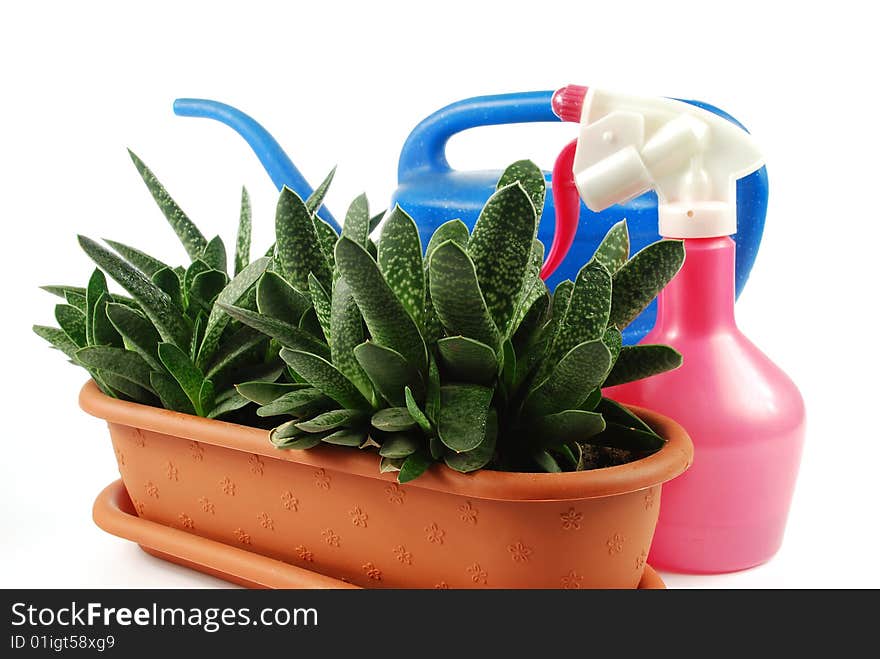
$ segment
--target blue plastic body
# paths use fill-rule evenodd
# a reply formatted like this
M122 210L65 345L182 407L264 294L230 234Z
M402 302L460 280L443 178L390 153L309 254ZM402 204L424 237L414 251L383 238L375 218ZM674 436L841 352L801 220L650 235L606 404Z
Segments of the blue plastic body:
M399 159L397 188L390 202L399 204L417 221L424 246L437 226L450 219L459 218L472 228L483 205L494 190L502 170L464 171L451 169L444 150L450 137L463 130L489 125L560 121L551 110L552 90L466 98L442 108L419 123L405 142ZM573 279L611 226L621 219L627 218L633 252L660 238L657 232L657 201L655 193L647 193L627 203L596 213L581 205L579 224L573 245L565 260L547 282L551 289L563 279ZM242 136L253 150L279 190L286 185L305 199L313 190L271 134L249 116L229 105L205 99L179 99L174 102L174 112L181 116L210 118L224 123ZM768 187L766 169L762 168L737 183L738 223L736 265L736 291L739 296L752 268L762 236L767 205ZM636 343L653 327L657 308L653 303L624 332L625 344ZM548 249L552 241L555 218L552 195L548 193L538 236ZM697 101L686 101L717 114L741 126L734 118L717 108ZM326 207L321 207L320 216L338 228L338 224ZM550 173L544 173L550 184Z
M398 169L398 187L392 198L418 222L424 245L436 226L450 219L459 218L472 228L484 203L494 191L502 171L464 171L451 168L446 158L445 147L450 138L461 131L487 125L560 121L551 110L552 90L470 98L446 106L420 122L407 139L401 152ZM621 205L616 205L597 213L582 204L575 240L565 260L547 281L551 290L562 280L575 278L578 271L589 259L609 228L619 220L626 218L630 233L633 253L660 238L658 234L657 197L652 191ZM738 295L744 286L753 265L762 236L767 207L768 187L766 167L738 181L737 187L738 232L733 238L737 242L736 265L736 290ZM623 332L626 344L636 343L654 326L657 305L653 303ZM553 238L555 215L552 196L548 191L538 236L548 251ZM695 101L685 101L714 113L742 126L728 114L710 105ZM545 172L548 182L552 185L549 172Z

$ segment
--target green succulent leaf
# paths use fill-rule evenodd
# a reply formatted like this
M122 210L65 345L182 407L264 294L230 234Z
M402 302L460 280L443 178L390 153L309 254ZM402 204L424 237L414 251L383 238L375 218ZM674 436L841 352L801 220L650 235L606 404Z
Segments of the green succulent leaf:
M322 436L321 441L329 444L350 447L360 447L367 438L367 434L363 430L355 428L343 428Z
M317 389L309 386L284 393L273 401L269 402L257 409L257 416L266 417L290 414L299 418L310 416L333 408L336 403Z
M201 257L204 262L214 269L225 273L227 269L227 255L225 246L220 236L215 236L206 246Z
M282 359L291 366L294 370L314 387L346 408L352 409L367 410L371 409L371 404L364 397L353 383L347 378L334 366L323 357L303 351L284 348L280 354Z
M155 272L150 278L151 281L168 295L179 311L183 309L183 302L181 286L181 282L177 275L173 269L164 268Z
M257 306L259 313L291 324L297 321L309 307L311 303L309 298L289 284L283 277L272 271L265 271L257 283Z
M331 362L357 387L367 400L373 399L373 389L369 378L355 356L354 349L365 341L365 335L362 317L349 286L344 279L339 278L333 283L334 288L331 303L329 340L331 355Z
M466 225L459 219L453 219L442 224L435 230L430 239L426 250L425 261L428 261L437 247L446 242L450 241L460 246L461 248L466 249L470 238L470 234Z
M314 215L313 220L320 249L331 271L335 270L335 246L339 236L334 228L326 222Z
M336 171L336 166L334 166L321 182L314 190L310 196L306 199L305 204L310 213L315 214L321 206L328 190L334 178Z
M630 247L629 236L626 220L621 220L611 227L594 253L593 260L601 264L613 275L628 261Z
M448 375L450 380L476 384L486 385L491 383L498 373L499 367L495 351L487 345L476 340L461 336L441 338L437 343L441 361Z
M96 268L91 275L85 292L86 300L86 326L87 340L89 344L95 344L94 323L95 308L99 299L108 293L107 283L103 272Z
M436 247L431 257L429 267L431 299L438 317L448 333L452 335L460 335L475 339L494 349L500 345L501 336L493 320L478 283L474 264L465 250L455 243L448 241Z
M297 423L296 427L305 432L312 433L319 433L337 429L342 427L349 428L359 426L367 417L363 410L337 409L321 413L310 419Z
M342 277L348 285L375 343L396 351L412 366L421 371L427 366L426 346L417 326L383 277L376 262L363 248L344 235L336 244L336 264Z
M548 359L549 365L554 365L575 346L587 341L599 339L604 335L608 322L611 307L612 289L612 278L603 265L591 261L583 267L576 277L566 310L557 329Z
M612 386L631 382L676 369L682 364L682 355L672 347L665 345L639 345L635 346L624 346L620 351L617 360L602 386Z
M219 302L215 305L236 320L274 339L284 347L311 352L322 357L329 357L330 353L326 344L319 341L308 332L298 327L268 316L242 308L223 304Z
M535 452L534 452L532 456L537 465L543 470L548 473L558 473L562 471L561 467L553 456L546 451L540 450Z
M433 432L432 424L426 415L419 406L410 387L406 385L405 390L405 399L406 407L412 419L414 420L424 433L429 434Z
M515 311L532 249L532 244L536 231L536 212L528 194L520 183L516 182L495 192L484 206L476 223L468 245L468 253L473 260L480 288L495 324L501 333L505 335Z
M48 342L55 348L59 350L63 353L70 359L76 362L75 354L79 348L62 329L47 326L35 325L32 328L35 334L36 334Z
M269 381L256 380L236 384L235 387L238 393L250 401L262 406L267 405L287 393L308 387L308 384L296 383L268 382Z
M381 458L379 468L380 473L386 473L399 472L405 460L406 459L401 459Z
M167 370L179 384L181 388L192 403L197 415L204 416L214 407L213 392L205 383L210 384L202 372L192 361L188 355L176 346L170 343L160 343L158 347L159 358Z
M150 381L152 388L159 397L164 408L190 414L196 414L194 406L182 389L177 381L170 375L164 371L152 371L150 374Z
M365 194L361 194L352 202L347 211L343 227L342 236L349 239L360 246L366 248L369 234L369 224L370 218L367 198Z
M76 350L75 355L77 361L88 368L112 373L129 380L148 390L152 390L150 376L151 370L149 365L135 352L112 346L89 346Z
M81 295L73 291L69 291L63 295L68 304L78 309L85 315L87 307L86 299L85 295Z
M378 430L386 432L398 432L410 430L416 428L417 424L406 407L392 407L382 409L375 413L371 419L371 425ZM403 456L386 456L389 457L405 457Z
M315 312L321 332L326 341L332 334L331 322L332 310L332 305L331 296L314 275L309 274L309 290L313 308Z
M384 222L378 248L377 259L380 271L391 289L415 322L421 324L425 306L426 286L421 244L418 229L413 219L396 205Z
M172 342L179 346L189 346L192 327L169 296L137 270L121 259L93 241L83 236L79 236L79 242L86 253L118 283L133 296L159 333L163 340Z
M440 413L441 397L440 390L441 384L439 370L437 363L433 356L429 357L428 379L426 388L425 405L425 413L435 426L438 421Z
M662 448L665 443L664 439L655 433L617 424L612 422L608 422L606 430L584 441L585 444L636 451L652 452Z
M111 389L118 394L121 394L120 398L126 398L135 402L148 405L155 405L160 402L152 392L127 379L106 371L103 371L97 374L103 384Z
M323 285L329 286L331 281L331 273L320 246L311 213L301 198L285 186L280 195L276 210L276 253L281 272L286 280L296 288L303 291L308 290L308 277L310 273L314 274Z
M498 427L497 416L494 410L490 410L487 420L485 436L480 444L475 448L469 451L460 453L446 453L443 460L450 468L463 473L468 473L485 467L493 458L497 441Z
M426 452L422 451L418 451L405 459L398 474L398 482L402 484L409 482L417 478L426 472L430 467L433 462L432 457Z
M205 416L211 419L218 418L224 415L243 408L251 402L246 398L237 394L233 394L216 403L212 409Z
M404 432L396 432L385 437L379 450L379 455L385 458L395 459L406 458L415 453L422 447L422 440L415 434Z
M623 340L622 333L615 327L610 327L605 332L602 339L608 349L611 356L611 362L613 366L616 362L623 346L622 341Z
M683 240L662 240L651 244L644 248L617 270L613 279L613 295L610 322L622 330L638 316L677 273L684 262L685 254Z
M129 154L136 168L154 199L178 237L192 260L200 258L207 244L207 240L168 193L149 168L143 163L139 157L129 150Z
M205 367L210 362L219 346L221 337L229 321L228 306L240 306L250 290L266 270L271 262L271 258L263 257L250 264L230 281L218 295L212 308L198 354L196 365L201 368Z
M106 314L118 333L122 336L126 348L138 353L153 370L163 370L158 360L158 345L161 339L158 333L146 317L127 306L116 303L109 303L106 308Z
M601 413L608 423L613 423L619 426L623 426L652 433L654 432L652 428L639 417L624 406L612 399L602 397L597 405L596 410Z
M544 245L539 241L534 239L524 275L521 289L519 294L513 319L509 325L507 334L510 336L517 332L522 321L536 300L547 295L548 290L540 275L544 259Z
M255 349L262 344L267 341L267 337L255 329L245 326L238 329L223 343L215 355L210 367L204 377L216 382L226 371L249 361L253 362Z
M114 241L107 239L103 240L109 245L124 259L147 276L150 277L158 271L164 268L172 269L161 261L133 247Z
M591 391L602 383L610 367L610 352L600 339L579 344L566 354L544 380L528 394L524 409L525 413L530 416L543 416L570 409L577 409L589 395Z
M400 354L389 348L367 341L356 347L353 352L356 360L381 396L390 404L394 406L401 406L405 404L404 393L406 387L411 387L413 392L418 396L422 395L424 391L419 374Z
M445 385L440 387L440 405L438 425L438 435L445 446L456 452L466 452L474 449L482 442L486 434L487 417L493 393L493 389L477 385Z
M234 272L236 275L247 266L250 261L250 257L252 226L252 211L250 199L247 189L243 185L241 193L241 199L239 221L236 242L236 246Z
M498 182L496 187L497 191L518 181L527 193L535 209L536 217L540 220L544 206L546 190L546 183L543 172L536 164L529 160L520 160L507 167Z
M320 444L322 440L322 434L311 434L300 431L295 427L294 422L288 422L270 431L270 442L277 448L281 449L304 450L312 448ZM295 430L300 434L292 434Z
M124 344L122 338L116 330L109 319L106 311L110 298L109 294L106 293L101 295L96 304L94 309L92 322L94 337L93 343L96 345L108 345L122 348Z
M605 429L606 423L601 413L579 410L566 410L557 413L532 419L528 427L530 435L537 446L542 449L559 449L572 442L585 441L601 432Z
M55 308L55 318L61 328L72 342L78 347L82 347L86 346L88 342L86 334L86 318L84 313L77 308L73 306L65 304L58 304Z
M189 300L194 303L207 314L211 313L215 301L229 282L227 275L221 271L213 269L209 269L194 276L191 286L188 291Z

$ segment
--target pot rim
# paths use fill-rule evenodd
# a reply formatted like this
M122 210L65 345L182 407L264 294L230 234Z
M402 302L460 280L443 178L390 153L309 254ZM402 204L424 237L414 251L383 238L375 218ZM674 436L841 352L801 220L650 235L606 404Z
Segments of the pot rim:
M591 499L620 495L650 488L670 480L684 472L692 463L693 445L684 428L668 417L644 408L627 406L668 441L662 448L650 456L622 465L580 472L546 473L505 472L484 469L465 475L438 463L417 479L405 485L480 499L504 501L558 501ZM321 446L306 450L279 450L270 443L267 430L192 415L112 398L102 393L90 379L80 390L79 405L85 412L106 421L274 459L396 483L396 474L378 472L378 456L375 452L354 451L347 447Z

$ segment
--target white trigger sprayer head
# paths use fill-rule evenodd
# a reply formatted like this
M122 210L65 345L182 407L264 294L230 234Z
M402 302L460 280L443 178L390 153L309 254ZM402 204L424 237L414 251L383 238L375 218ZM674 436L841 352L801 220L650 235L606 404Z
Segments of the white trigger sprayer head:
M691 238L724 236L736 233L736 180L758 169L763 163L763 158L753 138L745 131L729 121L708 111L683 102L662 98L630 96L591 88L584 99L573 169L574 179L580 195L587 207L597 212L617 203L622 203L652 189L658 194L659 234L669 238Z

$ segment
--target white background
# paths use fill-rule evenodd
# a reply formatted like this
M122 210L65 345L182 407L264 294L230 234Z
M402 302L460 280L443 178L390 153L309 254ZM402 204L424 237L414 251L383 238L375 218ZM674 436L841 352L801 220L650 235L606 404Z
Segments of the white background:
M118 474L104 424L77 409L76 396L85 376L31 333L31 323L51 324L55 299L35 288L42 283L84 284L92 267L76 243L75 234L120 239L177 264L186 258L131 165L124 146L140 154L209 237L220 232L231 245L237 218L240 185L247 184L254 202L254 249L270 244L276 191L245 143L220 123L174 117L170 102L181 95L218 99L243 109L268 127L313 184L337 162L340 168L327 203L339 217L350 199L365 189L376 209L385 205L395 185L398 150L418 120L451 101L479 94L554 88L572 81L644 94L703 99L729 111L749 127L765 151L771 183L771 199L763 245L737 311L741 328L800 385L809 411L807 442L784 547L770 563L757 569L713 578L664 574L669 587L880 587L875 557L880 539L880 434L876 420L878 187L877 26L869 3L671 2L442 2L164 3L146 3L4 3L0 13L0 185L2 192L2 349L4 422L0 478L0 586L205 586L223 583L152 559L128 542L102 533L90 520L93 497ZM495 168L527 156L546 168L575 131L571 124L476 130L451 141L450 162L461 168Z

